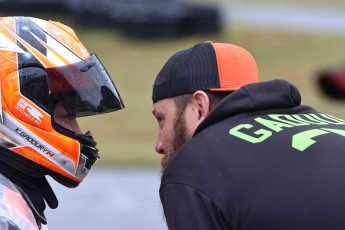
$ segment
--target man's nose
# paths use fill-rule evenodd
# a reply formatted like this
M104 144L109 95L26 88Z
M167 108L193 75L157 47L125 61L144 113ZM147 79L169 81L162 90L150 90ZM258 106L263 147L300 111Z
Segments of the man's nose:
M160 154L164 154L164 151L162 141L162 137L160 131L157 136L155 147L155 151Z

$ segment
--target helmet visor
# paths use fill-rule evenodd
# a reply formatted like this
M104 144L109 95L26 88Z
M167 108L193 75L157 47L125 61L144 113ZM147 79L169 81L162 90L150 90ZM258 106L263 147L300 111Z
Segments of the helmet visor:
M53 101L59 101L66 109L71 116L78 117L88 116L98 114L110 112L122 109L124 105L119 93L109 75L100 61L94 53L89 58L73 64L51 68L47 68L47 71L49 83L49 92Z

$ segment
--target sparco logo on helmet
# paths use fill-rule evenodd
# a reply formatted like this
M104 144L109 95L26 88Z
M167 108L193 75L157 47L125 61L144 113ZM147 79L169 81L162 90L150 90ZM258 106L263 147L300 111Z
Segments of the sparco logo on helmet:
M49 156L52 157L54 156L54 153L53 153L48 149L37 141L31 137L23 131L22 131L18 128L16 128L15 131L17 133L38 149L42 151Z

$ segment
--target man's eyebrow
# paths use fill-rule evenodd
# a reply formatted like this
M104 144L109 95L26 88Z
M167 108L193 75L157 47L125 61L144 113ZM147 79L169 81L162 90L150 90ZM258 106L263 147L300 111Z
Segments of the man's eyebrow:
M160 110L160 109L155 106L153 106L152 111L153 116L156 118L160 116L161 115Z
M155 107L153 107L152 112L153 116L157 117L155 116L157 116L157 111Z

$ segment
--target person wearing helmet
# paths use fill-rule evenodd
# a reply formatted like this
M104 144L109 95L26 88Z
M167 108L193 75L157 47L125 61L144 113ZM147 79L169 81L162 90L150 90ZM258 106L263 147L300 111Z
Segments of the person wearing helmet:
M0 94L1 98L0 129L0 229L47 229L47 221L44 214L46 203L52 208L58 207L58 200L46 179L47 174L63 185L72 188L78 186L87 175L99 157L99 153L90 131L83 134L75 118L89 116L116 111L125 107L113 82L105 69L95 54L90 54L70 27L58 22L29 17L0 17Z

